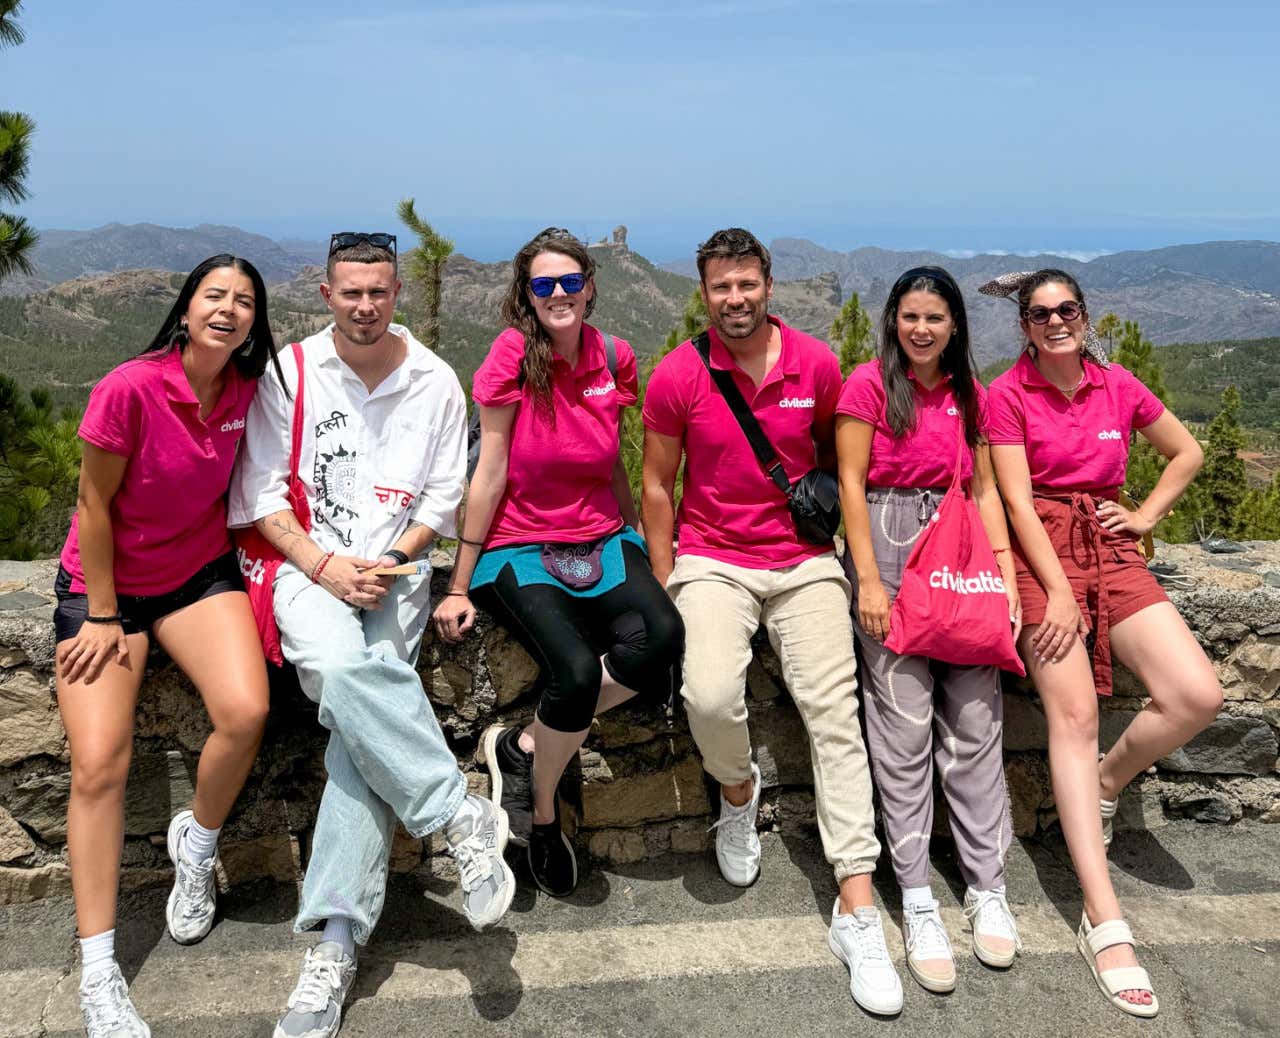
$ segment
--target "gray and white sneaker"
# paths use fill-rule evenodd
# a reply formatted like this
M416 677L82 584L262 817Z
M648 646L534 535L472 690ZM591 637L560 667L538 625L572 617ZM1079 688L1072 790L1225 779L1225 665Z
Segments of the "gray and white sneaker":
M277 1022L272 1038L332 1038L337 1032L341 1022L342 1008L356 973L356 959L345 954L340 944L331 941L320 943L307 951L298 982L287 1003L287 1013Z
M856 1003L869 1012L882 1015L895 1015L903 1008L903 988L888 953L879 910L872 906L858 907L852 914L841 914L838 898L834 906L828 940L830 950L850 969L850 993Z
M722 876L730 884L743 887L752 885L758 877L760 869L761 849L756 824L761 788L761 777L758 767L752 762L753 793L747 804L740 806L730 805L721 791L719 819L710 828L716 830L716 858Z
M510 907L515 891L515 876L503 857L509 838L509 825L505 811L487 799L469 794L445 828L446 848L459 867L463 897L463 911L473 928L481 930L499 921Z
M82 1017L87 1038L150 1038L150 1028L139 1016L129 997L128 987L117 964L113 963L109 969L98 971L80 986L80 1001Z
M180 851L183 837L194 816L190 809L176 814L170 824L167 837L168 854L175 867L175 881L166 905L166 918L168 930L173 939L180 944L191 944L204 938L213 926L216 904L215 877L215 855L203 863L193 864L185 859Z

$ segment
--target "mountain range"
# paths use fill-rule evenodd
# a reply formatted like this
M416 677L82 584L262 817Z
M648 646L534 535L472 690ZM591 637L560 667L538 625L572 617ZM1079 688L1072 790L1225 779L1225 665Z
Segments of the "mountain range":
M965 290L976 356L982 366L1017 352L1015 310L1009 302L977 294L978 284L1008 270L1056 266L1072 272L1083 284L1093 315L1111 311L1138 322L1155 343L1230 341L1280 336L1280 244L1267 242L1217 242L1103 256L1088 262L1057 256L981 255L959 259L932 252L900 252L867 247L838 253L802 239L784 238L771 242L775 277L774 311L800 329L825 338L842 303L854 291L875 316L896 276L909 267L933 263L950 269ZM138 350L153 334L182 281L181 274L209 255L226 250L252 259L271 286L271 322L282 342L323 327L328 315L318 295L325 245L317 242L277 241L232 227L204 225L189 229L113 224L90 231L43 231L33 278L12 278L0 286L0 366L24 384L51 386L60 402L75 403L108 368ZM656 265L626 246L622 241L592 246L597 263L598 304L592 322L630 341L640 355L655 353L680 317L696 283L692 260ZM467 383L500 326L499 305L510 278L510 263L482 263L457 254L447 264L443 281L442 352ZM411 324L422 316L420 289L407 282L400 308Z

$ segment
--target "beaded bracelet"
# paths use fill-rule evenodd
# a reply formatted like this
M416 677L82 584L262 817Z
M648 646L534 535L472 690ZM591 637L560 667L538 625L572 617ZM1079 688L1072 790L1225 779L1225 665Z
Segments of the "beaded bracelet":
M89 623L102 625L117 624L122 624L124 620L124 616L117 611L115 614L104 616L98 616L86 615L83 620Z
M324 554L311 571L310 578L313 583L317 583L322 572L335 553L331 551Z

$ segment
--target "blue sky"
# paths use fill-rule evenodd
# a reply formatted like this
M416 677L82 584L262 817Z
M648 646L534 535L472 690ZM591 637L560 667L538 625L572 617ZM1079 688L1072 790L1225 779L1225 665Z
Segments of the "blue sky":
M19 210L41 227L84 228L108 222L229 223L269 234L317 239L344 227L395 229L394 203L407 195L471 256L499 259L545 224L558 223L595 238L626 222L634 248L658 260L685 255L714 227L740 222L766 238L796 234L832 247L1099 251L1225 238L1280 238L1280 157L1274 65L1280 18L1272 3L970 3L921 0L786 3L763 0L394 3L272 2L27 2L20 19L28 42L0 53L4 107L25 111L38 121L28 200Z

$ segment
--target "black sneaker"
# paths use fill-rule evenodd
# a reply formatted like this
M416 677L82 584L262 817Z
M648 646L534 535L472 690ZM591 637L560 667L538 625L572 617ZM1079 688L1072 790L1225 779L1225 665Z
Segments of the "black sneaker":
M572 846L562 830L557 808L557 820L548 824L533 824L527 851L528 864L535 883L545 893L554 897L565 897L575 890L577 882L577 868L576 859Z
M522 847L528 846L532 821L532 769L533 755L520 749L518 742L520 728L495 725L487 729L483 737L483 746L491 781L490 799L505 810L508 818L510 842Z

